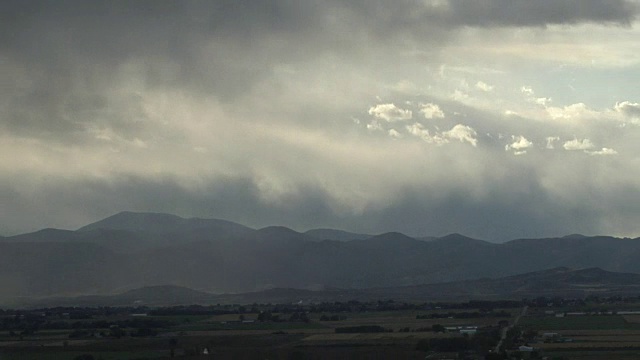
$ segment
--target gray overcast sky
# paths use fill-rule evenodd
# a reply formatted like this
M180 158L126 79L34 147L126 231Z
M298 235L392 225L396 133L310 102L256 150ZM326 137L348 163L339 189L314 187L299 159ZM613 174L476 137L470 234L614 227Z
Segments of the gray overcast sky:
M414 235L440 235L455 232L490 240L563 235L577 233L640 237L640 43L639 2L628 0L402 0L398 1L362 0L292 1L288 0L136 1L4 1L0 5L0 234L7 235L49 227L73 229L122 210L165 212L186 216L224 218L251 226L283 225L302 230L321 226L371 233L399 231Z

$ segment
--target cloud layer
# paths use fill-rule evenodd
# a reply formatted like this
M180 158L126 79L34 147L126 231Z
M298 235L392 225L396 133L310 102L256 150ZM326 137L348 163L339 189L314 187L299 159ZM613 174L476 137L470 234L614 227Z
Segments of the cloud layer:
M160 211L190 216L227 218L254 226L281 224L303 230L314 227L335 227L364 232L402 231L416 235L441 235L455 231L491 240L575 233L639 236L640 184L640 105L636 87L640 66L638 1L525 1L488 0L469 3L461 0L292 2L288 1L161 1L124 2L102 1L3 1L0 10L0 234L11 234L46 227L74 228L121 210Z

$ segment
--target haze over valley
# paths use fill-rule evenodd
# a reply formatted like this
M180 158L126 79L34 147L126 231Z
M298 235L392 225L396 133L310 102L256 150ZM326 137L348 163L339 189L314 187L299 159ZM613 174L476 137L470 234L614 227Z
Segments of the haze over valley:
M456 288L467 287L462 293L447 287L418 289L420 285L503 277L561 267L575 269L598 268L611 272L640 273L640 239L574 235L557 238L518 239L502 243L494 243L453 234L442 237L415 238L396 232L373 235L357 234L331 229L310 230L303 233L279 226L255 229L225 220L191 218L187 219L169 214L122 212L73 231L50 229L0 239L0 284L5 303L16 302L21 298L72 297L83 295L113 295L140 288L171 285L217 294L258 292L279 287L313 291L408 287L403 290L380 291L379 295L384 298L396 293L408 298L491 296L490 292L472 291L480 285L459 283ZM494 294L506 297L521 296L532 291L514 290L513 294L505 289ZM546 287L537 287L541 294L554 289L556 280L549 280ZM370 297L373 293L344 293L340 296ZM597 279L604 287L611 285L609 280ZM634 293L636 289L628 286L624 291ZM557 293L567 290L567 286L560 286ZM638 276L631 278L627 285L632 285ZM409 297L413 285L415 294Z

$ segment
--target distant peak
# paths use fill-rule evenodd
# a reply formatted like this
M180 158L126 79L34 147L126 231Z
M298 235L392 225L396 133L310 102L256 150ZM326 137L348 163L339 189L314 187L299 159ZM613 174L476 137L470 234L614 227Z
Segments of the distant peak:
M176 215L166 213L152 212L142 212L126 211L122 211L99 221L104 221L112 219L165 219L180 220L184 220L183 218Z
M195 290L187 287L175 285L158 285L154 286L149 286L133 289L120 294L120 296L129 297L133 297L137 299L143 299L147 301L155 301L172 302L175 298L180 299L182 298L190 300L212 296L212 294L198 290Z
M459 233L453 233L444 236L438 239L448 241L454 241L459 240L457 241L464 240L469 240L473 241L477 240L466 236Z
M573 270L573 271L582 273L601 274L608 273L610 272L599 267L589 267L591 268L586 268Z
M399 232L389 232L381 234L380 234L369 239L378 239L383 240L398 241L407 240L416 241L416 239L414 238Z
M340 241L361 240L371 238L372 236L368 234L354 233L338 229L322 228L312 229L304 232L304 234L315 238L321 240L335 240Z
M178 216L164 213L141 212L123 211L83 227L78 230L82 231L99 229L120 230L146 230L152 227L163 227L186 220Z
M192 290L188 288L183 286L182 286L167 284L169 285L155 285L145 286L138 288L132 289L125 292L125 293L129 293L138 291L149 290L183 290L185 289Z
M126 211L122 211L118 213L110 217L110 218L117 217L162 217L178 219L184 219L181 217L173 214L157 212L142 212Z
M388 232L384 233L377 235L381 237L384 236L401 236L408 237L408 236L402 233L398 232Z
M571 234L561 237L564 239L583 239L588 237L586 236L581 234L577 234L577 233L575 234Z
M458 233L451 233L449 234L444 236L443 238L451 237L460 238L470 238L462 234Z
M296 231L284 226L268 226L257 230L264 233L277 232L284 232L300 234Z
M375 241L392 242L397 244L400 243L411 243L421 241L417 239L399 232L390 232L378 235L377 235L364 240L370 242Z
M298 232L287 227L281 226L269 226L264 228L259 229L257 232L260 236L266 239L278 238L279 239L296 239L305 237L305 235Z

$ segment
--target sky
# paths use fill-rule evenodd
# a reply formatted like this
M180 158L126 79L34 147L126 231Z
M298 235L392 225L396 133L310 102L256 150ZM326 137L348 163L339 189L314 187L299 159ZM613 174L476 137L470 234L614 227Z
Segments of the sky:
M43 1L7 0L0 2L0 234L5 236L49 227L73 229L124 210L173 213L185 217L222 218L254 227L282 225L301 231L313 228L335 228L367 233L398 231L411 235L440 236L455 232L491 241L581 233L640 237L640 2L629 0L379 0Z

